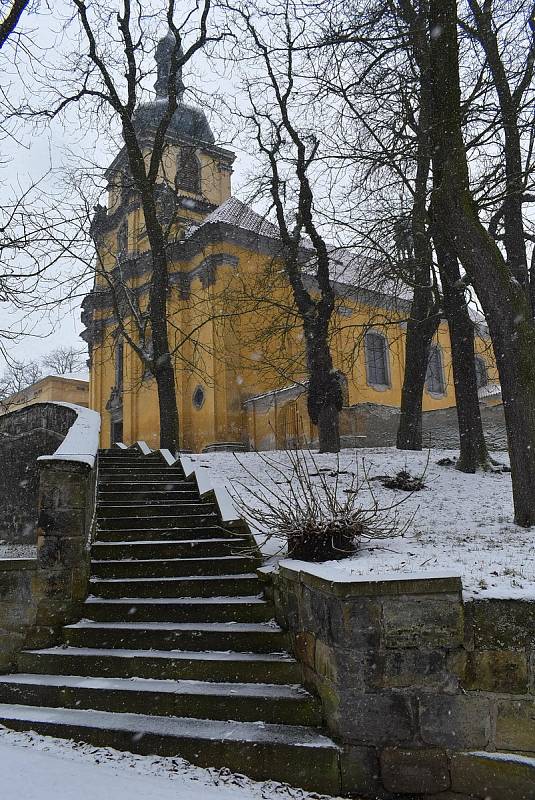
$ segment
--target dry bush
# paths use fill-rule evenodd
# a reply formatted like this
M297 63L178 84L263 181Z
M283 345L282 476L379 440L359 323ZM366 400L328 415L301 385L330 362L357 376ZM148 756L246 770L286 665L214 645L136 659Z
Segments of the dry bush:
M297 559L316 562L347 557L355 552L363 540L381 539L403 535L411 520L401 523L397 509L408 497L384 507L380 506L373 492L364 463L360 467L355 456L355 471L341 470L338 455L335 468L321 468L310 449L284 450L286 458L284 462L257 451L257 455L267 468L268 477L255 475L236 454L237 460L248 475L248 483L237 481L240 491L233 490L233 499L239 511L252 526L262 531L266 538L280 540L280 553L286 544L288 555ZM367 503L360 502L365 489Z

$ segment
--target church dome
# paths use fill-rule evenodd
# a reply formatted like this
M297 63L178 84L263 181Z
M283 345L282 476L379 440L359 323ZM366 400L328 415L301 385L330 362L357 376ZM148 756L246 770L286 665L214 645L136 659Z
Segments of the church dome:
M133 120L137 131L155 129L166 111L168 100L168 85L172 54L175 47L175 36L170 30L167 35L158 42L155 56L157 67L157 79L155 84L156 96L155 100L142 104L136 109ZM184 85L182 79L182 68L179 66L176 77L176 86L178 107L173 116L169 125L168 132L177 136L213 144L215 139L207 119L203 111L183 102ZM181 47L178 56L182 55Z

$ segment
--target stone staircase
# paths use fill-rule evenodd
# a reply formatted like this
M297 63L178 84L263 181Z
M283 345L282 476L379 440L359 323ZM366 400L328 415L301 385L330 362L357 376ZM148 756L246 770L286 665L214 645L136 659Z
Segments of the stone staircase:
M273 621L274 609L264 598L255 570L260 561L253 540L220 526L214 505L201 500L194 482L186 479L179 465L169 466L158 452L148 455L114 449L101 451L99 463L97 535L92 547L90 594L85 603L83 620L64 627L62 645L20 653L18 674L0 676L0 723L18 730L31 730L144 754L180 756L202 766L225 767L257 779L283 781L307 789L333 794L340 792L339 748L321 730L321 706L302 686L299 665L289 654L286 633Z

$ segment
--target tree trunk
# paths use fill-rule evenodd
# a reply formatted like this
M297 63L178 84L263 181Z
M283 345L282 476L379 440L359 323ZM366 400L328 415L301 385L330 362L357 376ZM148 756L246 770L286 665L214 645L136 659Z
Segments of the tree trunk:
M435 184L433 206L436 223L468 273L480 300L489 326L501 383L511 465L515 519L518 524L527 527L535 524L535 358L535 330L529 293L511 274L499 249L479 220L469 186L468 168L462 135L457 32L457 5L455 0L430 0L429 10L434 104L434 123L433 127Z
M339 413L339 410L333 405L323 404L320 409L317 424L318 428L319 448L319 453L335 453L340 451Z
M169 449L173 454L180 449L179 435L179 423L174 369L171 357L167 324L168 315L167 302L169 283L167 256L163 232L157 214L154 194L151 192L142 198L147 234L151 246L152 266L152 277L150 291L150 310L154 371L158 389L160 432L160 447Z
M460 445L460 453L456 468L467 473L475 473L478 467L485 467L488 463L488 453L484 436L480 410L475 365L474 336L474 326L467 308L463 289L460 284L461 276L457 258L437 229L434 238L442 286L445 314L448 322L450 338Z
M431 342L438 326L439 320L438 314L429 317L432 308L429 299L431 292L427 287L416 286L411 311L411 318L407 323L404 377L401 398L400 416L396 446L402 450L422 450L422 402Z
M309 382L307 404L310 420L318 427L319 445L319 452L324 453L328 452L335 453L340 452L339 414L343 404L341 385L334 369L327 337L327 324L319 323L310 328L305 325L305 337L307 344L307 361L309 376Z

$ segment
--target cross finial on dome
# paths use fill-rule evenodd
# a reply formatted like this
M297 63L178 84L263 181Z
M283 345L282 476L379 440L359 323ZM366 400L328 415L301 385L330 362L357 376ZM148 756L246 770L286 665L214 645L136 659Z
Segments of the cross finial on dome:
M168 84L171 65L171 57L176 44L175 36L172 30L169 30L165 37L160 40L156 48L155 58L157 66L157 79L155 83L156 94L158 98L168 98ZM180 66L177 71L176 82L177 98L178 102L182 101L184 90L184 85L182 79L182 69ZM182 46L179 49L179 57L183 55Z

